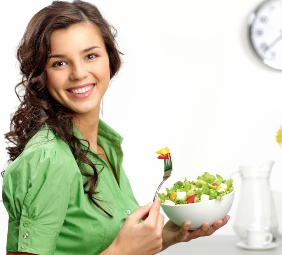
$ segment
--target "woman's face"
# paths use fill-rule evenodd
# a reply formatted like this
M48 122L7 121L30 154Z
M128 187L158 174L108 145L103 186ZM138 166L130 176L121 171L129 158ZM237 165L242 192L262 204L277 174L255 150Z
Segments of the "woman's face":
M80 23L65 29L60 29L53 32L51 36L51 50L46 68L47 78L47 87L53 98L66 107L71 110L77 115L94 114L99 114L100 108L100 102L108 87L110 79L110 73L109 58L102 38L100 32L95 26L90 23Z

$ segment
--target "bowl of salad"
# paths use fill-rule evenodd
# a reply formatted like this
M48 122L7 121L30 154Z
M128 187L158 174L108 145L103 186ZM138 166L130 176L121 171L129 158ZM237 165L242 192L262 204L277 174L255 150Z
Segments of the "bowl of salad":
M217 174L215 175L205 172L200 176L199 176L194 180L189 180L185 177L183 181L178 181L171 187L166 189L166 191L162 193L157 193L161 201L161 208L169 219L177 225L181 226L187 221L191 222L190 230L194 230L200 227L203 223L208 222L212 225L217 219L222 219L227 215L231 208L234 200L234 195L235 193L232 179L225 179Z

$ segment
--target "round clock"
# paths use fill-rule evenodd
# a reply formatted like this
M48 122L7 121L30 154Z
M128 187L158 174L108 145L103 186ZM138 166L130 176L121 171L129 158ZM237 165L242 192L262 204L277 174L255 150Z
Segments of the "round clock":
M251 14L249 18L249 37L251 45L253 49L258 56L266 65L275 69L282 70L282 0L268 0L261 3Z

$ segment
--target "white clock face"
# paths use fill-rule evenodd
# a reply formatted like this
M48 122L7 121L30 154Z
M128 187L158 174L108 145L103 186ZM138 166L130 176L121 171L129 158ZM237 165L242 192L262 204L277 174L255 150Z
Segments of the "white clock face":
M264 2L250 15L249 24L249 37L253 48L256 53L262 60L265 64L273 68L277 69L282 70L282 0L269 0Z

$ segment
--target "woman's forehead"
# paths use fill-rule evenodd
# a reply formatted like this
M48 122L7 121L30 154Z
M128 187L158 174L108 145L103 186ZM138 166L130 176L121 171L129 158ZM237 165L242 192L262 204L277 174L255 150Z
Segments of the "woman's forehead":
M99 29L91 23L87 22L88 23L79 23L71 26L65 29L59 29L54 31L51 35L50 41L52 54L53 54L53 51L62 51L84 49L95 46L95 47L104 48L104 41Z

